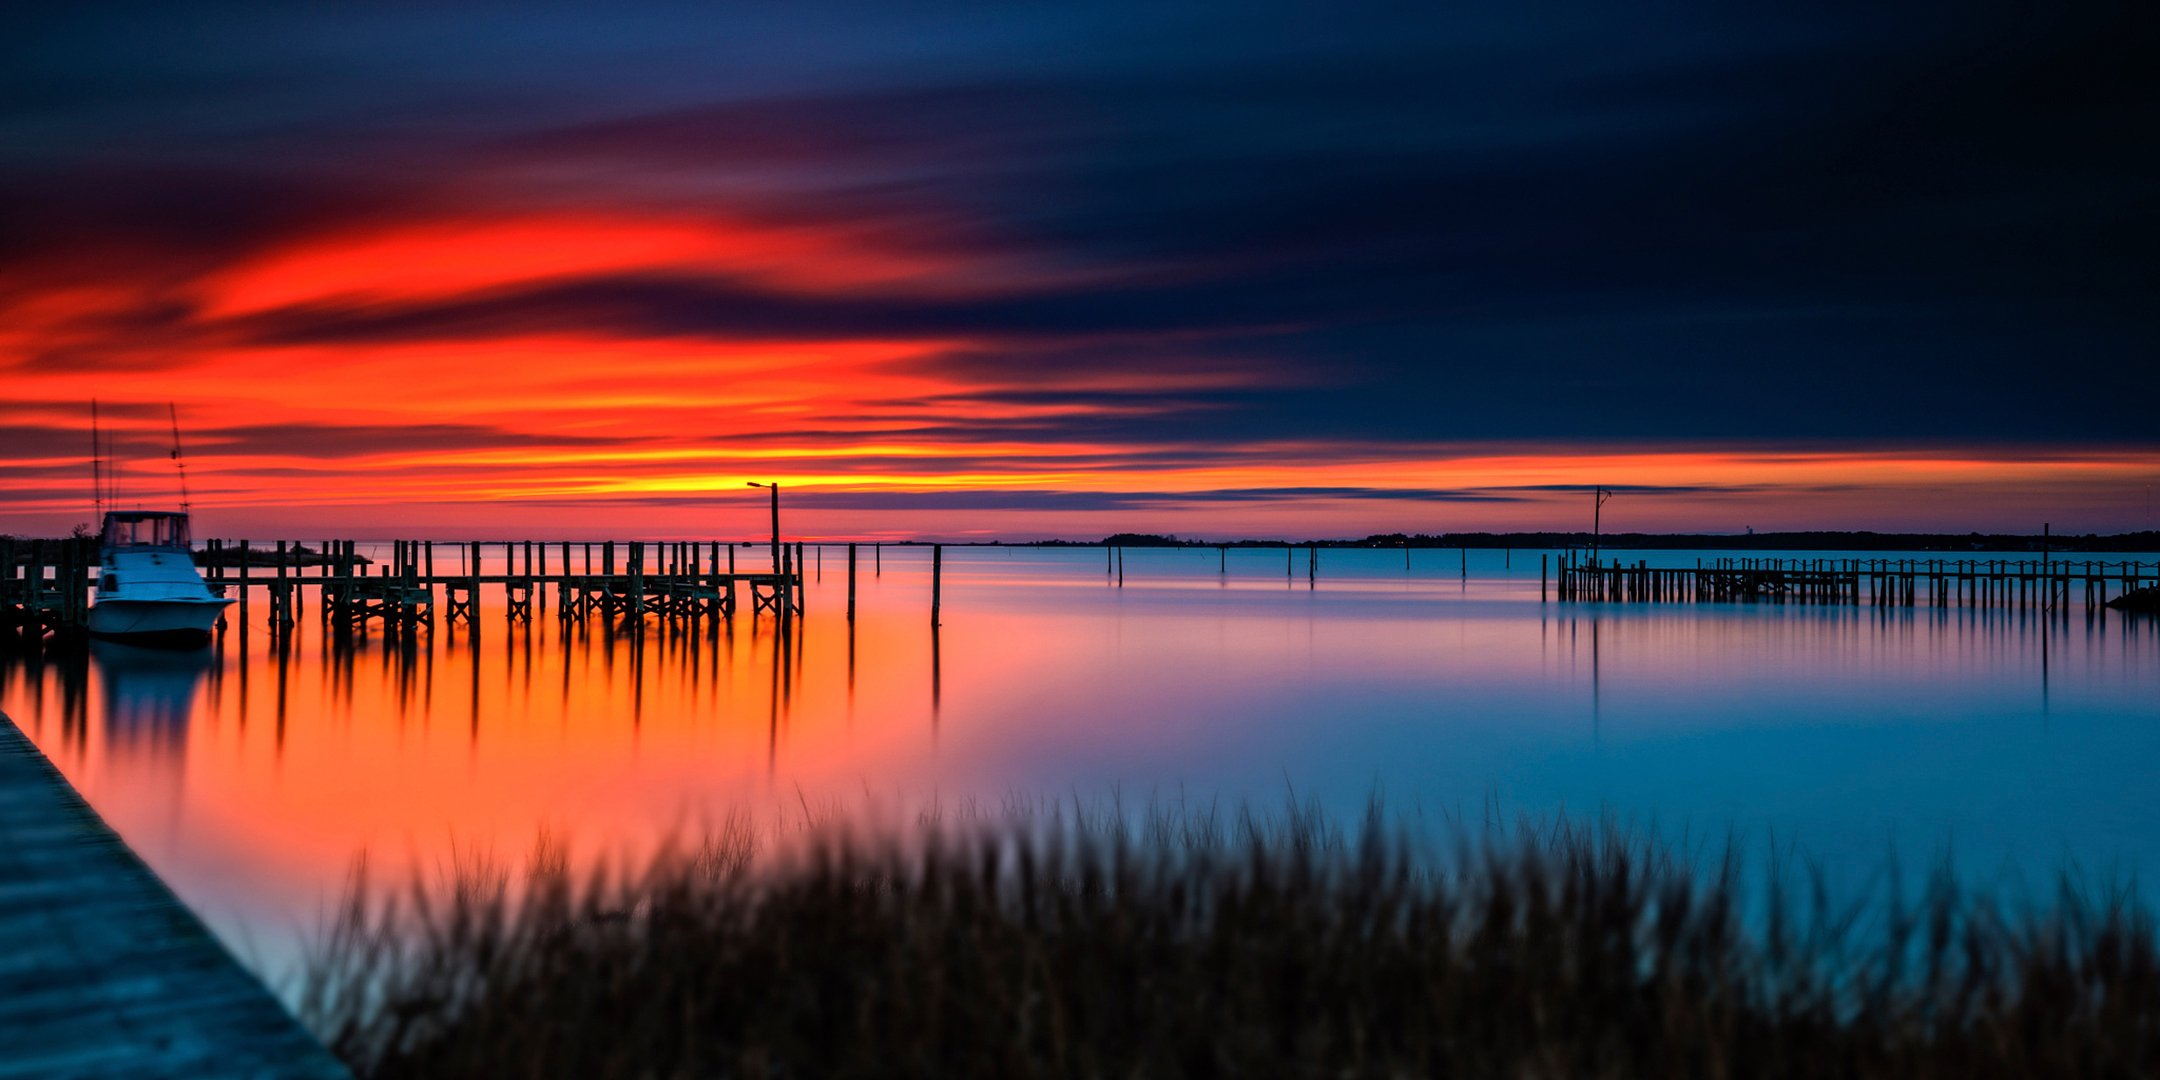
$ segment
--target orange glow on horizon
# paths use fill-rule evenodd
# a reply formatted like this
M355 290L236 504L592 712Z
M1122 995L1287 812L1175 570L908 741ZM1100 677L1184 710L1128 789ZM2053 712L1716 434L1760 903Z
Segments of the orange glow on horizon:
M1033 341L977 333L835 333L810 339L516 328L474 336L356 336L303 343L260 336L260 317L322 308L392 314L549 283L638 274L755 285L776 295L931 295L963 283L993 293L1014 280L1001 253L909 239L906 230L550 211L313 231L206 268L163 264L148 255L77 253L46 277L0 289L0 424L11 430L0 487L0 531L56 532L88 517L88 400L100 399L131 499L167 498L165 402L178 404L204 536L287 531L696 535L759 531L747 480L779 481L790 494L789 531L812 537L1086 537L1131 530L1218 536L1359 536L1370 532L1580 529L1580 491L1603 483L1630 495L1610 512L1615 528L1660 531L1778 528L1989 529L2050 520L2066 531L2138 527L2160 460L2154 449L1979 447L1793 449L1501 444L1183 437L1183 418L1223 407L1208 392L1291 387L1299 375L1218 361L1109 369L1032 355ZM1187 335L1167 331L1139 344L1174 357Z

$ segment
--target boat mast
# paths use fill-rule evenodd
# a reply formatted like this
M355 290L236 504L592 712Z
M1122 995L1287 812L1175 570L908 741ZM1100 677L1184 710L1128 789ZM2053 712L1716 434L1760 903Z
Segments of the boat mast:
M105 505L102 451L97 400L92 398L92 461L93 471L94 519L100 522L101 529Z
M168 406L172 432L172 446L170 455L175 464L179 479L182 513L190 513L190 502L177 418L176 406L169 401Z
M108 510L120 510L121 487L120 480L122 470L121 459L111 453L111 441L108 437L104 444L105 504Z

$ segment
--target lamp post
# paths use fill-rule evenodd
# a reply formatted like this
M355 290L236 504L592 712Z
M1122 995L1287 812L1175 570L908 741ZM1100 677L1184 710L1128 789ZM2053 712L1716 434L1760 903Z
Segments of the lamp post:
M1612 493L1599 485L1595 490L1593 543L1592 554L1593 567L1597 564L1601 539L1601 511L1603 503L1611 497Z
M781 561L779 511L779 496L780 486L776 483L767 483L751 481L747 485L754 488L764 488L770 490L771 536L771 545L773 565L773 571L776 576L781 573Z
M771 498L771 544L773 564L773 592L776 616L783 629L789 626L793 605L792 589L787 580L783 570L783 558L780 537L779 510L779 484L750 481L747 486L769 489Z

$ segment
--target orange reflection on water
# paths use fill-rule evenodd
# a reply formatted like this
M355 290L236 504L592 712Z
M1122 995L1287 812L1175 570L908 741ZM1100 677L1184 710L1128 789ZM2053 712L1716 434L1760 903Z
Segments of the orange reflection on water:
M1771 823L1858 858L1875 857L1898 828L1953 826L1979 866L2056 851L2073 831L2094 853L2142 857L2153 798L2141 765L2160 749L2151 628L2017 612L1540 604L1535 552L1383 551L1323 550L1317 579L1282 549L1126 551L1124 588L1101 550L948 550L942 629L930 632L926 550L861 551L856 622L846 620L845 549L811 554L809 612L796 635L777 637L770 619L629 632L537 614L530 627L507 623L491 596L478 624L337 642L306 612L289 647L269 637L261 598L219 646L188 654L110 647L0 664L0 702L125 838L231 941L290 940L335 896L360 850L395 869L492 849L514 863L544 828L588 854L642 847L670 832L742 810L770 824L822 813L899 820L919 810L1024 800L1170 797L1273 805L1288 789L1351 810L1375 787L1442 820L1494 797L1539 810L1606 806L1674 821ZM1922 774L1882 766L1918 754L1933 764Z

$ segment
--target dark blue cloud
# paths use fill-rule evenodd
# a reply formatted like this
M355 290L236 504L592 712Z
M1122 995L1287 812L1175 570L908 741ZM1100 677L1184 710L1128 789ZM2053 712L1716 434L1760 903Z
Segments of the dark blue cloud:
M808 299L726 282L617 277L425 304L274 311L230 330L282 342L459 338L541 328L684 337L962 336L976 344L925 364L994 387L1052 386L1077 364L1104 375L1246 371L1249 386L1156 399L1149 410L1042 422L1075 438L1466 440L1497 439L2155 442L2160 290L2160 77L2149 5L1912 12L1833 6L1758 12L1561 5L1403 12L1279 5L1122 5L1058 13L840 3L752 15L718 8L191 8L38 15L18 40L24 63L0 67L0 259L24 260L108 229L205 261L313 222L443 201L449 180L475 174L679 210L709 205L781 219L883 221L1017 252L1069 282L926 299L900 291Z

